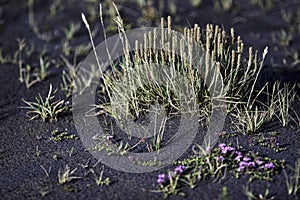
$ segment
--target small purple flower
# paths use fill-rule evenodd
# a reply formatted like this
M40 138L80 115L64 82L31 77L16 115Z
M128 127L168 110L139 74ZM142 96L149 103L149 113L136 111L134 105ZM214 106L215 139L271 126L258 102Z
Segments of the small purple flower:
M227 144L222 143L218 145L223 154L225 154L230 151L234 151L235 149L235 148L228 146L225 145Z
M235 148L228 146L224 148L228 149L226 150L229 151L234 151L235 149Z
M245 167L247 167L248 164L247 163L242 161L242 162L239 163L239 166L238 171L243 171Z
M237 158L236 156L235 160L240 161L243 156L241 152L236 152L237 154Z
M218 156L217 159L217 161L224 161L224 157L222 156Z
M209 153L211 152L211 147L206 147L206 152Z
M227 152L235 150L234 148L228 146L224 148L223 147L222 152L224 154L228 153Z
M239 166L248 167L249 165L249 163L244 161L241 161L239 164Z
M243 159L243 161L247 161L245 162L252 160L248 157L246 155Z
M239 166L238 171L240 172L244 170L244 167L243 166Z
M268 163L264 165L264 168L267 169L271 169L275 167L273 163L271 162L272 163Z
M174 171L175 174L179 174L183 172L185 168L185 166L181 165L180 165L176 167Z
M238 155L235 159L235 160L240 161L242 157L242 155Z
M131 162L135 160L136 159L132 156L128 156L128 158Z
M159 174L158 176L157 183L161 184L162 183L164 182L165 178L165 174Z
M226 154L227 153L227 149L225 148L224 148L220 150L223 152L221 153Z
M254 141L253 138L250 138L249 141L250 145L254 145Z
M64 104L66 106L70 105L70 101L65 101Z
M259 165L263 164L263 160L262 162L258 157L256 160L257 165L258 164Z
M225 148L226 146L226 144L224 143L219 144L218 146L221 150Z
M113 138L113 136L111 135L109 135L105 138L108 140L112 140Z
M249 162L248 165L250 167L256 167L255 162Z

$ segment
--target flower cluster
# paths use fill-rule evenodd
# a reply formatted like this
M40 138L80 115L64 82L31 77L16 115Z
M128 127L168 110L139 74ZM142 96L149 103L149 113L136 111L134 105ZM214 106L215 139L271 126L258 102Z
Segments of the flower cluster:
M186 167L182 165L180 165L176 167L172 173L169 173L168 178L170 181L172 178L172 174L174 175L178 175L182 173L184 172L182 171L184 171ZM159 174L158 176L157 183L161 184L165 182L166 180L166 175L164 174Z
M257 169L257 168L266 170L270 170L274 168L275 168L275 166L273 162L267 162L267 163L263 161L258 157L255 158L255 157L252 152L252 156L244 155L243 156L242 152L238 151L234 148L226 145L227 144L222 143L218 145L218 146L224 156L230 154L232 157L233 155L234 160L238 162L238 166L237 171L240 172L247 170L253 169ZM217 159L219 161L223 161L226 159L222 156L218 156Z
M277 160L273 160L267 157L260 156L253 151L244 152L224 143L220 143L217 148L209 149L205 149L210 152L202 156L197 154L181 161L176 162L177 165L173 171L170 171L166 174L159 174L157 181L160 191L164 192L165 196L172 194L178 194L182 185L188 184L192 188L194 188L199 180L206 177L220 177L228 170L235 175L235 178L238 178L242 175L248 175L250 182L256 179L261 180L272 180L272 176L277 173L284 165L284 160L281 161Z
M186 166L180 165L179 166L175 168L174 173L176 174L180 174L184 171L185 167Z
M235 150L235 148L228 146L225 145L227 144L222 143L218 145L224 155L225 154L228 152L236 151Z
M161 184L162 183L165 181L165 174L159 174L158 176L157 183Z

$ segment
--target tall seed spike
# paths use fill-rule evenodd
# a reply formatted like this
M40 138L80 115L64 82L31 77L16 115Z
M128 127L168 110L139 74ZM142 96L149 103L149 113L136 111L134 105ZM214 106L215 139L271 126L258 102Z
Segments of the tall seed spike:
M139 60L139 52L138 48L139 44L138 45L138 40L136 40L135 43L135 61L138 65L140 61Z
M254 58L254 71L256 72L258 68L258 51L256 50Z
M249 69L252 64L252 58L253 60L252 56L253 57L252 47L249 47L249 56L248 63L248 67ZM248 69L247 68L247 70L248 70Z
M161 52L161 58L163 63L161 64L164 64L164 58L165 60L164 56L164 53L162 47L164 47L165 43L165 37L164 22L164 18L161 18L161 42L160 46Z
M231 41L233 45L235 41L234 29L232 27L230 30L231 37Z
M167 19L168 33L168 37L171 33L171 17L169 16L168 15Z
M221 42L221 33L219 29L218 33L217 42L217 55L220 60L222 52L221 45L222 45Z
M201 37L201 31L200 27L197 27L197 35L196 33L197 37L196 40L199 44L200 43Z
M145 62L148 63L148 59L147 50L148 46L147 41L147 33L145 33L144 36L144 46L143 50L144 58Z
M231 57L231 68L234 69L235 61L235 52L236 51L232 50Z
M152 32L150 32L148 33L148 37L149 43L148 41L149 47L148 51L149 55L149 63L152 64L152 42L153 44L152 36Z

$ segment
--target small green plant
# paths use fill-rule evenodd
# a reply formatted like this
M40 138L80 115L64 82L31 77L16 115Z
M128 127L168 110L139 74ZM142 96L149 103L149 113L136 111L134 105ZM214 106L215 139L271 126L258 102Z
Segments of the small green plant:
M58 11L62 11L63 9L63 5L62 0L56 0L52 1L52 2L49 8L50 12L50 16L53 17L57 14Z
M40 191L39 192L42 197L46 197L50 192L47 188L45 189L44 189Z
M293 17L293 13L284 9L282 9L281 12L281 17L286 24L290 25L292 21Z
M23 65L20 61L19 65L20 71L21 73L19 78L20 82L25 82L26 87L29 88L35 84L44 80L45 80L48 74L48 71L47 71L50 65L50 63L48 60L47 63L41 55L39 61L40 61L39 66L38 68L32 69L31 65L27 64L24 67Z
M159 174L158 177L157 181L159 185L160 191L164 193L164 197L166 198L170 195L177 195L184 196L185 194L181 192L180 191L180 184L179 180L180 176L180 172L181 174L185 168L184 166L179 166L173 171L169 171L167 175L163 174Z
M249 188L249 186L247 186L244 190L244 192L248 198L248 200L272 200L276 198L274 196L270 196L269 193L269 189L266 189L264 193L264 194L255 195Z
M190 5L197 7L201 5L203 1L204 0L190 0L188 1L192 4Z
M41 152L38 145L36 147L36 155L38 158L41 154Z
M227 11L231 9L233 5L233 0L219 0L214 2L214 7L217 9Z
M277 5L277 3L281 2L278 0L269 1L255 0L250 0L250 3L251 5L259 7L261 9L269 9L273 7L275 6L273 5Z
M75 81L77 68L74 66L76 66L75 63L76 61L72 64L64 57L62 55L62 59L67 69L62 71L62 79L61 88L62 90L65 94L66 98L69 98L73 93L75 89Z
M236 113L232 113L232 116L236 119L237 119L236 127L238 131L239 131L246 135L246 134L250 134L259 132L263 126L264 125L271 120L269 119L268 118L268 111L266 110L261 110L256 106L252 109L251 110L245 106L244 105L243 109L236 109L237 112Z
M70 158L73 154L74 152L74 147L70 147L72 148L66 150L66 152Z
M291 116L291 112L293 111L291 106L295 99L297 92L296 94L295 87L297 85L293 85L290 87L291 86L287 83L283 83L283 88L279 88L281 87L278 83L277 88L277 92L276 96L278 100L277 107L278 105L278 113L279 111L278 118L279 120L283 126L287 126L288 125L290 121L295 121ZM296 117L298 117L296 112Z
M58 183L60 184L64 184L70 182L74 180L80 179L82 177L74 176L72 175L76 172L77 168L76 168L72 170L70 168L68 165L66 165L64 170L62 171L60 168L58 171Z
M298 51L293 48L290 48L288 53L287 56L287 57L291 58L292 62L291 63L291 68L295 68L295 67L299 66L300 62L300 56Z
M36 98L36 102L33 102L27 101L23 99L22 100L27 106L21 108L27 109L30 110L26 113L30 118L30 120L32 120L40 117L44 121L48 120L53 121L53 120L57 121L57 119L58 115L67 112L70 108L68 103L63 100L54 100L55 98L55 94L57 90L53 91L52 90L52 84L50 84L49 91L47 96L44 100L40 93Z
M43 33L41 32L37 23L35 19L34 12L34 6L35 0L29 0L27 1L28 11L28 19L29 25L30 27L38 38L44 41L48 42L52 40L53 38L53 36L51 34L47 33Z
M101 171L99 176L98 177L94 171L93 169L92 172L94 176L95 180L95 181L98 186L108 186L111 182L109 177L104 178L106 179L103 178L104 169L104 167Z
M291 42L294 38L293 34L289 31L287 31L283 29L281 29L280 32L273 32L272 34L272 38L273 42L283 46L289 46Z
M65 93L66 97L67 98L68 98L75 92L77 92L81 94L85 89L89 87L91 83L93 78L96 76L96 69L95 65L91 66L91 70L89 71L80 70L79 65L76 64L76 58L77 57L76 53L73 62L71 62L66 58L64 56L60 56L63 62L66 69L63 70L62 75L62 81L61 88L64 93Z
M82 44L77 46L76 46L74 51L75 57L78 56L83 56L88 54L89 51L90 53L91 48L91 44Z
M223 200L228 200L228 191L226 186L225 185L222 189L222 193L221 198Z
M9 55L5 55L4 57L3 53L3 49L1 47L0 50L0 64L5 64L9 62L10 62L11 58L10 59Z
M116 155L114 154L120 155L124 155L128 153L128 152L136 147L141 143L143 142L143 139L139 140L136 144L132 145L131 145L127 142L120 141L120 142L115 141L113 135L99 135L97 134L92 138L96 143L92 150L95 150L100 151L105 150L108 154L109 155Z
M40 166L45 173L46 177L50 177L51 170L51 168L52 170L51 165L48 169L47 171L46 168L42 165L40 165Z
M80 138L76 135L74 134L70 134L66 131L68 130L60 131L57 129L56 129L51 132L52 137L51 135L50 140L57 142L60 142L67 139L77 140Z
M75 37L74 36L78 31L81 27L82 26L78 23L70 22L72 23L70 23L68 28L64 28L63 31L65 33L66 37L67 40L71 40Z
M295 173L291 176L289 178L286 172L285 170L284 173L286 180L286 184L289 196L290 195L298 196L297 195L300 190L300 159L299 159L295 162L295 166L294 170L292 167L292 169L294 172Z
M42 81L45 80L45 79L47 75L47 69L49 68L50 64L50 62L45 62L44 58L41 55L39 60L40 64L40 68L36 76L38 81Z

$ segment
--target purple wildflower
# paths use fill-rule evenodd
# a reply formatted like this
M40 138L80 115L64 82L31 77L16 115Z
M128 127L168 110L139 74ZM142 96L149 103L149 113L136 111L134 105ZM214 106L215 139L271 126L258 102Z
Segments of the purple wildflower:
M206 152L209 153L211 152L211 147L206 147Z
M248 163L243 161L239 163L239 166L238 171L243 171L246 166L247 168L248 164Z
M241 152L236 152L237 154L237 158L236 156L235 160L240 161L243 156Z
M250 161L251 159L249 157L245 156L243 159L243 161Z
M228 146L224 148L228 149L226 150L229 151L234 151L235 149L235 148Z
M66 106L70 105L70 101L65 101L64 104Z
M218 146L221 150L225 148L226 146L226 144L224 143L219 144Z
M217 161L224 161L224 157L222 156L218 156L217 159Z
M162 183L164 182L165 178L165 174L159 174L158 176L157 183L161 184Z
M113 138L113 136L111 135L109 135L105 138L108 140L112 140Z
M227 152L235 150L233 147L230 147L228 146L226 147L222 149L221 149L223 154L226 154Z
M175 174L179 174L183 172L185 168L185 166L181 165L180 165L176 167L174 171Z
M226 154L227 153L227 149L225 148L224 148L220 150L223 152L221 153Z
M265 170L266 169L270 169L275 167L273 163L271 162L272 163L268 163L264 165Z
M254 141L253 138L250 138L249 141L250 145L254 145Z
M263 164L263 160L262 162L258 157L256 160L257 165L258 164L259 165Z
M256 167L255 162L249 162L248 164L249 168L251 166L252 167Z

